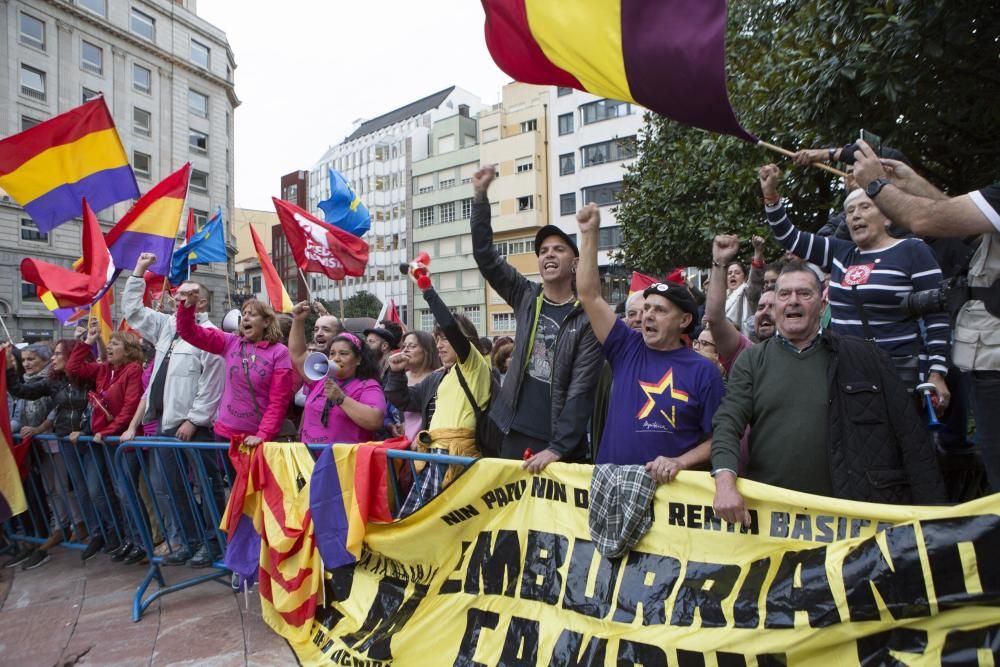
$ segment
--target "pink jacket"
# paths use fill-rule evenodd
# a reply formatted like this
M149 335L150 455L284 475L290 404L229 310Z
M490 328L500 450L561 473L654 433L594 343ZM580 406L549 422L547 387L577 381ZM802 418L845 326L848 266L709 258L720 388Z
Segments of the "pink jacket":
M226 381L214 426L215 433L227 439L239 435L254 435L265 441L271 441L278 435L290 401L294 393L292 366L288 349L282 344L263 341L252 343L244 341L242 337L212 328L196 326L194 308L179 304L177 314L177 331L181 338L194 346L209 352L223 356L226 365L225 372Z

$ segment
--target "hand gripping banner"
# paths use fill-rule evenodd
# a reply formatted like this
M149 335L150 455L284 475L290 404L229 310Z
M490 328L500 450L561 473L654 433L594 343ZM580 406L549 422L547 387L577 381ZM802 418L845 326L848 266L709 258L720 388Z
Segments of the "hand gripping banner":
M292 644L304 665L455 665L462 666L681 665L984 665L1000 651L1000 494L955 507L898 507L839 501L742 481L739 486L753 514L750 527L729 525L712 514L713 482L706 473L683 472L673 484L657 488L651 529L630 553L617 560L604 559L593 547L587 526L591 467L556 464L537 476L525 475L516 461L479 461L428 505L401 522L369 525L359 562L324 572L323 602L317 608L309 641Z

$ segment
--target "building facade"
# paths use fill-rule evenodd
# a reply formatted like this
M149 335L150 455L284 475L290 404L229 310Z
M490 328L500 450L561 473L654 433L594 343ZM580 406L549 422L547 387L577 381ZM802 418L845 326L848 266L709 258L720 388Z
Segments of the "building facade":
M470 116L468 108L461 105L457 113L434 123L428 136L427 158L412 163L413 253L427 252L432 260L431 268L435 287L445 303L457 312L464 314L482 331L484 295L483 288L484 282L472 256L470 222L472 203L472 176L479 167L479 154L477 120ZM414 322L419 329L432 330L434 323L433 316L418 290L412 290Z
M228 223L233 213L233 179L234 111L238 104L233 81L235 61L224 32L197 16L194 0L73 0L2 0L0 8L0 80L0 137L9 136L102 94L111 111L142 193L189 160L193 166L187 205L200 225L219 207ZM14 339L51 340L67 334L38 299L33 286L21 281L18 263L27 255L68 267L80 254L80 222L70 221L42 235L24 211L0 190L0 310ZM230 266L219 263L199 268L198 277L212 291L212 316L217 319L225 312ZM105 231L127 211L132 202L122 202L97 214ZM233 249L232 229L227 225L228 246Z
M399 265L411 256L412 163L427 158L427 139L434 121L456 114L463 105L472 114L479 112L482 103L473 94L453 86L359 124L341 143L330 147L310 170L308 187L309 211L322 217L317 204L330 196L329 169L334 168L344 175L371 213L371 229L365 236L371 249L369 262L365 276L347 278L340 284L315 274L308 276L313 296L329 300L345 299L360 291L372 292L384 305L389 298L394 300L404 321L412 325L409 306L409 281L399 272Z
M250 231L251 226L261 240L264 248L273 248L273 233L276 228L280 231L280 226L276 212L236 208L230 227L236 239L236 254L234 260L234 287L233 298L234 304L241 305L246 299L253 298L267 301L268 297L263 282L261 269ZM287 290L290 283L284 283ZM199 279L196 273L194 278Z
M551 93L548 88L513 82L504 87L501 94L501 103L481 113L479 117L480 143L480 161L482 165L493 164L499 173L489 192L492 208L492 224L495 246L511 265L531 280L540 280L533 244L537 229L549 223L549 132L547 110ZM488 285L485 290L486 328L480 332L491 337L514 334L514 320L512 310Z
M271 258L280 277L294 303L308 299L307 285L301 276L280 223L272 228ZM304 210L308 209L308 189L309 173L303 169L281 176L280 183L281 199L294 204Z
M637 135L643 124L644 109L630 103L601 98L569 88L551 87L548 119L551 130L549 159L551 195L548 206L551 221L573 236L578 232L575 216L578 209L591 201L601 206L601 228L599 244L599 265L601 269L604 294L609 303L614 304L627 296L629 276L623 267L617 266L611 261L610 253L620 245L621 233L613 210L618 201L625 168L637 155Z

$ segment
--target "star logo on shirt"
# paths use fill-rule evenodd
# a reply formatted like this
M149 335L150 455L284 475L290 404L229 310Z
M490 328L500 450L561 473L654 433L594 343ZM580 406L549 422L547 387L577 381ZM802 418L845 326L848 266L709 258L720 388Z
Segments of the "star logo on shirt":
M656 406L656 396L661 396L669 390L670 398L687 404L689 397L687 393L674 387L673 369L671 367L657 383L639 381L640 388L647 397L647 401L635 417L639 419L645 419ZM670 414L660 408L659 413L674 427L676 419L676 406L673 405Z

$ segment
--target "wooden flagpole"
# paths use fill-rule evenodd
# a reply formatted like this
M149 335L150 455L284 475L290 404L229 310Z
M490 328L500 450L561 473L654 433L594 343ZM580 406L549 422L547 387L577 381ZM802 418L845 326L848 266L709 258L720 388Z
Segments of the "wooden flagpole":
M312 302L313 298L312 293L309 287L309 283L303 271L300 267L297 267L298 273L302 280L305 287L307 300L308 302Z
M165 302L167 291L168 277L164 276L163 282L161 290L160 303L159 311L162 312L165 306Z
M758 145L788 157L794 157L795 153L782 147L759 140L758 141ZM811 165L834 174L838 176L846 178L849 175L843 171L821 162L812 162Z
M2 315L0 315L0 325L2 325L3 329L8 341L13 345L13 341L11 337Z
M338 281L339 309L340 319L342 323L344 319L344 308L343 285L343 280Z

